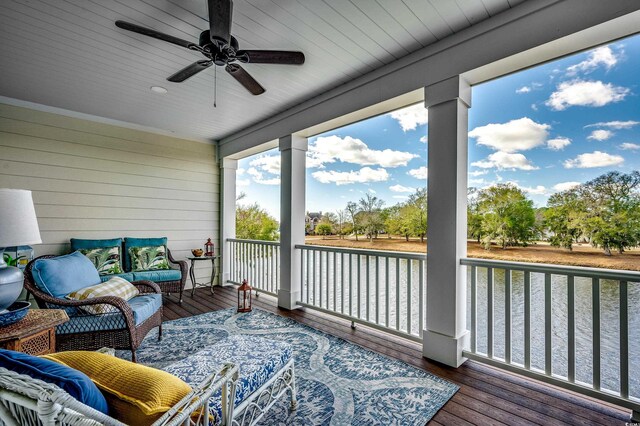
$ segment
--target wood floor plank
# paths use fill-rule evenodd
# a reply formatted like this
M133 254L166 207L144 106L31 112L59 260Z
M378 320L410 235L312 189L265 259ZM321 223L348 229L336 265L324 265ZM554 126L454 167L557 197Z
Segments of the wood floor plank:
M386 356L397 359L441 377L460 386L460 390L434 417L430 424L439 425L558 425L595 425L624 424L628 419L629 411L588 398L533 380L475 362L469 361L457 369L422 358L422 345L359 324L355 330L351 329L349 321L307 309L285 310L278 308L275 298L262 294L253 300L253 306L286 317ZM211 294L208 289L197 289L193 298L190 291L185 292L181 305L175 297L164 298L164 321L235 307L237 300L236 287L216 287L215 294Z

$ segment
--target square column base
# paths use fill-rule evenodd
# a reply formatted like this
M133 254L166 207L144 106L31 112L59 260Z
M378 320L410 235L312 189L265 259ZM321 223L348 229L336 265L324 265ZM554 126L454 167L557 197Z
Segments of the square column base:
M287 309L289 310L302 308L302 306L298 305L297 302L300 298L301 295L300 292L291 292L288 290L279 289L278 294L278 306L281 308Z
M456 338L427 330L423 331L423 356L427 358L456 368L463 364L468 359L462 356L462 350L467 347L469 343L470 333L467 331Z

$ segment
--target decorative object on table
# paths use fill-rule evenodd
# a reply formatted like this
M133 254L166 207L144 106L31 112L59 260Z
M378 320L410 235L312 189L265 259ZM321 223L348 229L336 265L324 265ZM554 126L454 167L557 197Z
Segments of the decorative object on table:
M210 288L211 294L214 294L214 280L217 275L218 268L216 266L216 261L221 256L205 256L199 255L201 256L187 257L190 263L189 273L192 285L191 296L193 297L198 286L207 286ZM196 281L195 272L195 262L201 260L211 260L211 265L212 269L209 283L200 283Z
M252 312L252 287L248 283L246 279L242 281L242 285L238 289L238 305L237 312L241 313Z
M22 291L23 285L23 271L17 267L7 265L4 260L4 251L6 247L41 243L41 239L31 191L14 189L0 188L0 312L4 311L16 301Z
M210 238L208 238L206 243L204 245L205 256L212 257L210 256L214 256L214 245Z
M24 270L29 261L31 261L34 257L34 251L32 247L27 245L20 246L6 247L4 253L4 259L8 266L14 266Z
M55 331L56 327L68 321L69 318L65 311L60 309L35 309L33 310L27 310L27 315L20 322L4 327L0 328L0 348L23 352L32 355L41 355L55 352ZM19 303L29 303L27 302L16 302Z
M17 322L23 319L27 314L31 303L24 301L16 301L4 311L0 316L0 327L8 326Z
M191 251L193 255L193 256L198 257L202 257L204 253L203 249L197 248L196 249L192 249Z

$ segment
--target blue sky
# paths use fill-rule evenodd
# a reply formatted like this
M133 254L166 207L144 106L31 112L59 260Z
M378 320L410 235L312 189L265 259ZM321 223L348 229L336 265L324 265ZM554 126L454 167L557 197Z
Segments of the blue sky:
M626 172L640 169L640 81L637 71L640 67L640 35L620 41L497 79L474 87L469 115L469 186L481 188L500 182L511 182L524 190L537 206L543 206L551 194L589 180L611 170ZM386 207L401 202L417 188L426 186L427 170L427 112L421 105L376 117L310 138L307 165L307 211L334 211L345 208L347 201L356 201L368 192L384 200ZM247 193L243 203L258 203L279 219L279 152L274 150L240 160L238 174L238 191Z

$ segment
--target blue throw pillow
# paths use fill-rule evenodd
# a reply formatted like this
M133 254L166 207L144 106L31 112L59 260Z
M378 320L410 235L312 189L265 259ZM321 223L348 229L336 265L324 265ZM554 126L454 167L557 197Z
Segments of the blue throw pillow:
M62 298L68 294L79 289L100 283L101 281L99 274L93 263L85 256L81 252L77 251L70 254L47 259L39 259L34 262L32 270L32 274L36 285L43 291L57 298Z
M106 399L89 377L79 371L53 361L10 350L0 349L0 365L5 368L57 386L64 390L71 396L77 400L103 413L108 415L108 408Z

